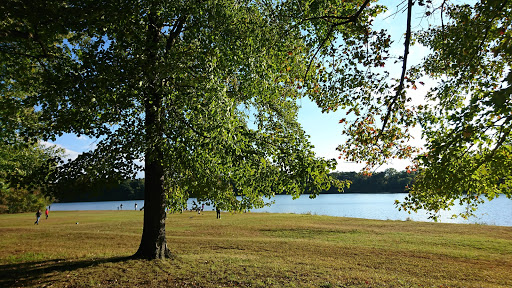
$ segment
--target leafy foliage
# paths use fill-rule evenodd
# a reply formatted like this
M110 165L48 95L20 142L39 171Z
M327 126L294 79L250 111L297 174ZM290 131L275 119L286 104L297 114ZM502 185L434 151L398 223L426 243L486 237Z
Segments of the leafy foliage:
M435 108L422 106L419 115L427 143L428 152L419 156L417 160L420 168L420 175L411 192L410 196L401 207L412 209L424 208L433 212L432 218L439 209L445 209L457 202L467 205L468 209L462 216L469 216L485 198L490 200L501 195L512 198L512 96L512 75L510 71L512 60L512 20L510 16L512 12L512 3L505 1L482 1L472 5L446 5L443 9L449 21L438 27L433 27L418 34L418 41L434 51L425 60L424 64L417 68L420 75L427 75L439 79L439 85L429 92L427 99L436 104Z
M385 163L388 159L395 158L403 159L410 157L418 150L407 142L411 139L409 128L417 123L413 111L405 104L411 100L406 95L398 78L394 80L386 69L389 62L394 56L389 52L392 42L391 37L385 29L377 30L372 26L375 17L387 8L379 5L371 5L373 1L365 1L364 5L365 17L358 18L351 28L359 32L355 33L346 29L332 29L329 33L331 41L326 41L320 51L319 56L326 65L319 73L318 84L326 95L315 102L326 112L335 111L339 109L346 111L347 117L339 121L343 126L342 134L348 136L347 141L337 148L340 152L340 159L357 162L366 162L365 174L370 174L373 169ZM386 115L387 107L393 107L391 115ZM379 127L385 123L386 129Z
M0 212L14 213L34 211L43 207L49 203L50 199L47 195L51 195L51 187L49 181L49 177L54 170L58 163L59 156L63 155L61 150L53 146L48 147L38 143L32 144L26 144L22 143L12 144L0 143Z
M492 199L502 194L512 198L511 183L512 168L510 155L512 122L511 81L511 19L512 7L510 1L480 1L470 4L453 4L449 1L409 1L398 4L398 10L408 11L404 54L396 59L403 64L403 74L398 80L383 69L395 55L391 55L389 50L391 39L384 31L367 30L365 34L357 34L363 41L363 46L348 42L350 49L336 47L336 42L327 43L323 55L330 63L329 77L319 80L326 90L333 91L327 99L332 102L332 109L347 109L348 117L340 120L344 127L343 134L349 136L348 140L338 147L342 158L352 161L364 161L367 165L364 171L367 175L390 159L415 158L414 165L408 170L420 172L405 203L398 203L399 208L410 210L425 209L431 211L434 219L440 209L446 209L457 202L468 205L467 216L486 198ZM430 53L419 66L408 67L406 61L411 43L418 43L430 49ZM419 7L434 24L423 30L412 33L411 10ZM411 92L427 81L435 86L425 97L429 105L412 104ZM420 154L420 150L409 143L412 138L411 129L419 124L422 129L427 151ZM352 73L359 75L360 81L352 82Z
M412 171L419 170L419 176L402 208L416 210L422 208L434 211L447 208L457 200L467 203L471 210L486 197L491 199L503 193L510 198L511 103L510 99L511 5L508 1L486 1L458 5L445 1L404 1L400 6L410 14L413 6L423 8L426 17L440 16L442 23L411 35L408 21L404 55L394 59L403 63L404 74L398 79L385 70L395 55L390 54L391 36L385 31L372 29L374 18L386 9L369 0L337 1L224 1L158 3L150 1L107 3L86 0L66 2L56 1L11 1L1 6L5 19L0 22L1 45L2 137L10 137L6 131L17 131L27 140L36 138L53 139L65 132L97 138L97 148L60 167L59 182L78 181L91 184L94 177L108 181L119 181L143 169L137 160L146 160L146 172L156 177L148 182L166 188L165 202L179 208L193 191L214 202L225 202L234 211L262 205L262 198L286 191L296 196L307 189L315 194L333 184L343 186L327 176L335 161L316 158L306 136L297 122L297 99L308 96L326 112L346 108L347 118L341 119L348 141L339 146L340 158L367 163L366 174L391 158L411 158L420 151L410 144L412 127L421 124L428 152L418 156ZM422 44L432 51L423 64L406 70L409 41ZM432 79L439 83L426 97L435 107L412 105L410 91ZM25 117L36 109L37 118Z
M315 158L306 136L296 121L297 111L296 99L307 95L327 109L328 101L318 84L325 70L317 59L310 57L319 37L331 37L326 29L333 29L321 18L331 13L346 21L335 27L346 39L346 47L364 40L368 20L382 8L362 10L360 1L344 1L338 5L328 2L319 1L303 6L301 2L260 3L220 1L189 5L185 3L98 3L86 1L63 3L53 0L44 18L37 18L27 7L4 7L6 11L16 10L3 25L6 36L3 40L2 56L18 68L6 70L11 83L6 89L24 95L11 97L21 106L39 108L39 127L21 127L25 135L43 134L44 139L52 139L63 133L73 133L98 139L96 150L81 154L75 161L62 165L59 181L100 177L116 179L128 176L143 168L134 160L156 157L161 159L166 174L165 183L171 199L183 201L190 190L216 201L232 201L235 211L262 204L261 196L269 196L286 191L297 196L307 187L310 192L317 193L331 184L342 185L329 179L327 172L334 167L334 161ZM148 123L148 109L155 109L156 123ZM155 147L161 147L161 154L151 155ZM87 15L76 16L82 9L87 9ZM234 202L235 191L243 200ZM32 79L36 85L26 85L27 79ZM24 29L26 37L20 37L18 32Z

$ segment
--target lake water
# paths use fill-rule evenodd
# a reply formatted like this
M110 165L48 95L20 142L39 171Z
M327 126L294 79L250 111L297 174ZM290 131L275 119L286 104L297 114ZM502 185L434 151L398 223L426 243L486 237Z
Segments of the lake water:
M399 211L395 208L394 200L403 200L407 194L400 193L382 194L350 194L323 194L314 199L309 199L307 195L294 200L288 195L277 195L274 199L275 203L271 206L252 210L252 212L287 213L323 215L385 220L403 220L410 219L416 221L430 221L426 212L421 212L409 214L403 211ZM480 206L476 212L476 216L467 220L460 218L451 219L451 215L464 211L465 207L455 207L450 211L442 212L439 222L448 223L474 223L503 226L512 226L512 200L502 196ZM86 202L64 203L55 203L51 205L51 211L96 210L119 210L122 203L122 210L134 210L136 202L139 209L144 206L144 200L125 201ZM197 199L191 198L188 203L188 207L192 208L192 201ZM206 206L205 210L213 210L213 207Z

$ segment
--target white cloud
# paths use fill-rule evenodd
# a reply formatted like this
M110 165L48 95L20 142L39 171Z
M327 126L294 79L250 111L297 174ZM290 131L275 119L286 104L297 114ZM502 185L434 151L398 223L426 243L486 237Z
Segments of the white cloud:
M100 141L97 139L91 138L84 135L79 135L81 136L75 136L76 140L82 143L80 147L81 150L86 151L90 151L96 149L97 145L97 141Z
M56 146L60 148L64 149L65 157L64 155L64 160L73 160L77 158L81 153L76 151L71 150L59 144L43 141L42 143L43 145L48 147L52 146Z

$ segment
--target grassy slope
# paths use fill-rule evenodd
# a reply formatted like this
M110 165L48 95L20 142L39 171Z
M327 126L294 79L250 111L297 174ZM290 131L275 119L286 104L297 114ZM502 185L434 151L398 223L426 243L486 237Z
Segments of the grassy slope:
M49 220L41 219L40 225L33 225L35 218L33 214L0 215L0 287L67 287L109 286L114 287L248 287L500 287L512 287L512 227L369 220L306 215L251 213L230 215L224 212L221 220L215 220L215 212L207 212L201 215L190 212L169 216L167 223L168 246L178 255L172 261L149 261L127 259L137 250L142 230L142 211L81 211L77 212L51 212Z

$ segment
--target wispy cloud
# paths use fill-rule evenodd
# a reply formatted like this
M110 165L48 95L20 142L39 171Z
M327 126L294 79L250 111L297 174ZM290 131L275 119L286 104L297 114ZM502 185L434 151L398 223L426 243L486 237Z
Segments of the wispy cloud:
M80 149L84 151L88 151L96 149L97 145L98 139L92 138L89 137L84 135L79 135L81 136L75 136L77 142L81 143Z
M76 151L71 150L59 144L43 141L42 144L47 147L54 146L56 146L63 149L65 152L64 160L73 160L77 158L81 153Z

